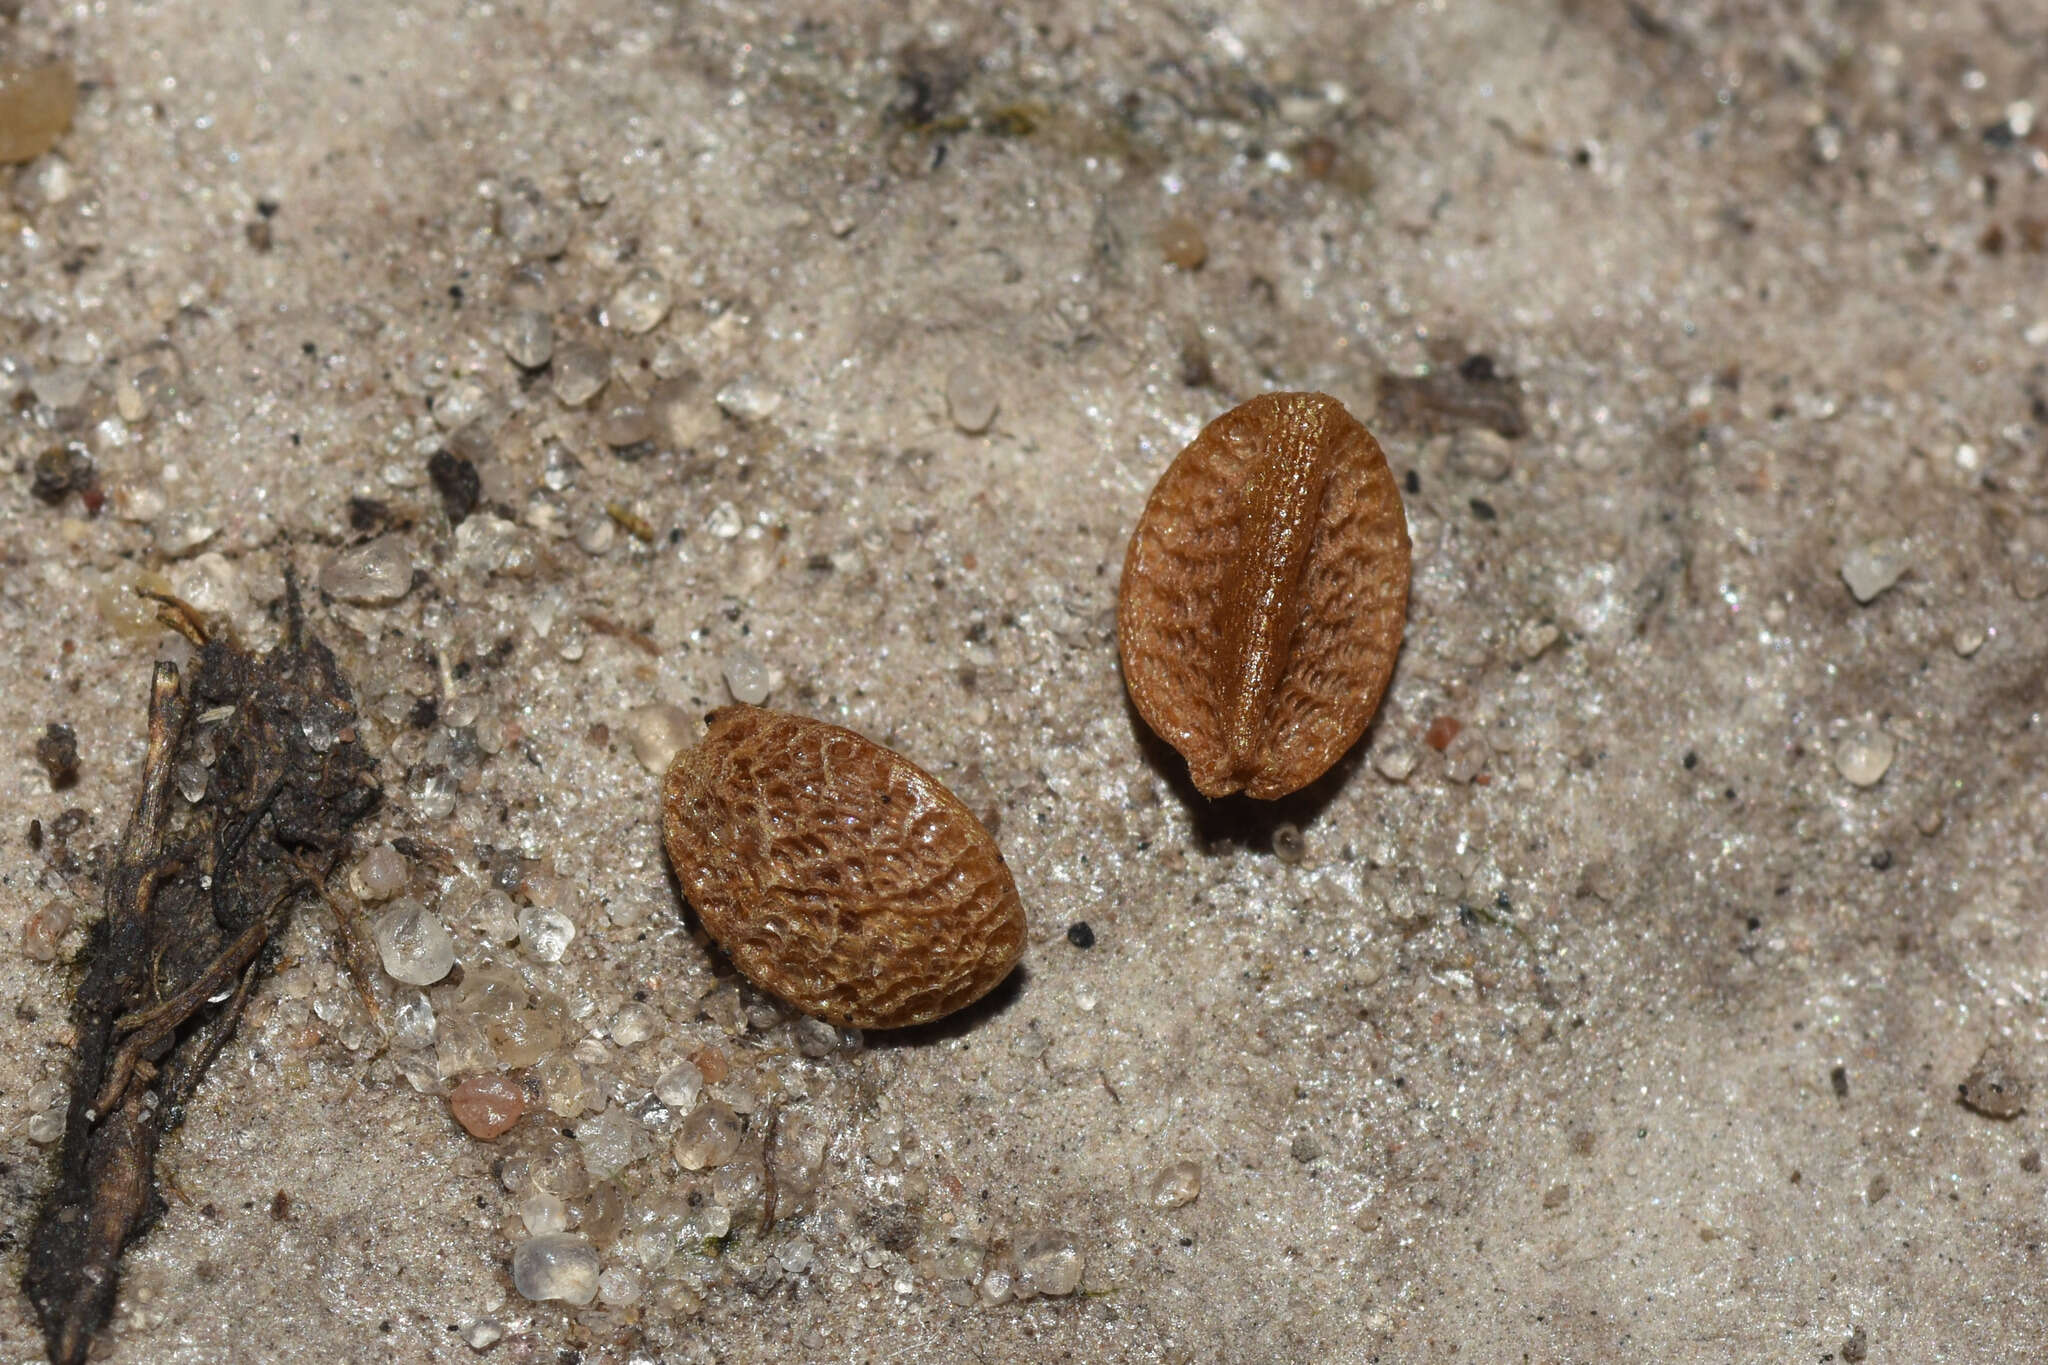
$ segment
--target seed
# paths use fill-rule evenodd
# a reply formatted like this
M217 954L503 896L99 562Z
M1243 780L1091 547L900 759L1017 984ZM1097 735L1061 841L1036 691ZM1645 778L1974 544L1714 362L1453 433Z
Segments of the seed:
M991 837L957 798L909 760L841 727L741 704L716 711L703 744L676 757L664 782L664 835L670 862L703 924L747 978L806 1012L841 1027L894 1028L935 1020L981 997L1007 976L1022 954L1026 918L1012 878Z
M1317 393L1275 393L1253 398L1210 423L1180 454L1152 491L1127 553L1119 602L1119 639L1124 675L1134 703L1148 725L1186 757L1195 788L1212 799L1240 791L1264 800L1284 796L1319 778L1359 738L1380 703L1401 643L1409 584L1410 544L1398 489L1377 441L1335 399Z

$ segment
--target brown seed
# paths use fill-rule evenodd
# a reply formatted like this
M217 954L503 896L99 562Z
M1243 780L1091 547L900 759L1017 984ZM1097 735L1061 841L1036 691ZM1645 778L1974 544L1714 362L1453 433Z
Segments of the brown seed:
M842 1027L891 1028L928 1022L978 999L1006 977L1022 954L1026 918L1012 878L993 840L960 801L917 765L847 729L746 705L716 711L704 742L674 759L664 782L664 837L670 861L705 928L750 980L808 1013Z
M1251 399L1211 422L1167 469L1147 501L1127 554L1119 602L1119 637L1124 676L1144 721L1185 756L1196 789L1213 798L1240 791L1265 800L1287 795L1321 776L1358 739L1380 702L1402 639L1409 581L1410 545L1398 490L1378 443L1335 399L1318 393L1274 393Z

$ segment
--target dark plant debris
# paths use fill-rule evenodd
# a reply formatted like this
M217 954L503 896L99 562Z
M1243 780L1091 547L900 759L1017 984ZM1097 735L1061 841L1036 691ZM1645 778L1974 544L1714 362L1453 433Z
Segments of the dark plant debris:
M148 736L137 806L117 849L103 861L104 906L72 1012L77 1034L69 1108L57 1175L31 1236L22 1283L43 1327L49 1358L58 1365L81 1363L115 1301L122 1250L151 1227L164 1207L153 1166L162 1137L176 1127L211 1062L234 1031L294 909L324 884L350 852L353 828L380 802L373 761L359 742L351 690L327 647L307 634L296 583L288 585L288 638L259 658L224 640L206 638L194 615L166 604L160 616L199 645L188 677L167 661L157 664L148 705ZM216 752L206 798L194 807L172 795L172 771L200 756L202 740Z
M1967 1108L1986 1117L2002 1120L2013 1119L2025 1110L2029 1089L2026 1080L2018 1073L2003 1050L1994 1045L1986 1048L1971 1071L1958 1086L1958 1101Z
M1386 373L1379 378L1379 412L1387 428L1426 433L1447 432L1463 428L1486 428L1507 439L1517 439L1529 431L1518 385L1500 373L1491 357L1482 353L1469 356L1454 369L1439 369L1417 377Z
M34 461L31 488L37 498L53 506L62 502L72 492L85 494L96 488L98 482L95 464L88 452L78 445L52 446L40 453Z
M475 465L471 460L444 449L437 451L430 457L428 471L451 525L460 525L475 509L481 498L481 480Z
M63 790L75 785L78 777L79 755L76 733L71 725L53 722L47 725L44 733L35 743L35 757L47 773L53 790Z

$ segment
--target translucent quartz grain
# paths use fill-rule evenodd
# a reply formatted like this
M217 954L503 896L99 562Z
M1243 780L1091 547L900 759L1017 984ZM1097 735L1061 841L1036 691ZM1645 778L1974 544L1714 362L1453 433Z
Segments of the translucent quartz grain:
M409 865L405 857L387 842L378 845L357 862L350 876L350 887L360 899L367 901L384 901L403 890L409 874Z
M1852 731L1839 742L1834 753L1835 766L1843 778L1858 787L1872 787L1885 776L1895 758L1895 745L1890 736L1880 729L1865 727Z
M728 691L734 700L751 705L760 705L768 699L771 690L770 671L755 654L744 648L735 648L726 655L723 672Z
M579 407L591 401L610 379L610 359L603 351L584 343L569 343L557 347L553 359L552 389L558 401L569 407Z
M523 309L513 312L507 319L504 330L503 343L506 354L514 363L526 369L536 369L547 364L554 351L554 334L552 321L545 312Z
M1073 1293L1080 1285L1084 1269L1083 1256L1074 1239L1060 1232L1040 1232L1026 1237L1016 1248L1019 1296L1035 1295L1050 1297L1061 1297Z
M1178 1160L1167 1165L1158 1172L1149 1186L1148 1197L1154 1207L1162 1209L1180 1208L1193 1202L1199 1197L1201 1186L1201 1167L1193 1160Z
M393 979L412 985L423 986L442 980L455 965L456 955L452 936L434 913L416 901L400 901L374 921L373 936L385 970Z
M660 1032L661 1020L659 1015L645 1003L634 1002L623 1007L613 1016L610 1026L613 1041L621 1047L636 1047Z
M946 378L945 397L949 416L959 430L969 434L978 434L987 430L992 423L998 410L999 400L996 387L983 366L964 362L953 367Z
M664 773L678 752L689 742L694 722L692 716L681 707L666 703L657 703L632 710L627 717L627 738L643 768L657 775Z
M520 938L528 954L543 962L559 962L576 935L576 925L558 910L530 905L519 916Z
M631 335L645 334L661 323L672 308L673 293L667 280L659 272L643 266L634 271L613 293L606 305L604 322L613 329Z
M343 550L330 557L320 570L319 583L321 590L336 598L360 606L382 606L397 602L410 591L414 562L410 548L400 538L386 536Z
M658 1099L672 1110L685 1111L695 1103L703 1083L702 1073L692 1063L685 1061L672 1066L662 1073L655 1085L655 1093Z
M674 1143L674 1157L685 1169L694 1171L719 1167L732 1158L739 1148L742 1137L741 1121L731 1107L717 1100L707 1100L692 1111L683 1122Z
M602 1264L595 1249L583 1237L561 1232L530 1237L513 1252L512 1267L515 1288L524 1297L533 1301L557 1300L580 1306L592 1302L597 1295Z

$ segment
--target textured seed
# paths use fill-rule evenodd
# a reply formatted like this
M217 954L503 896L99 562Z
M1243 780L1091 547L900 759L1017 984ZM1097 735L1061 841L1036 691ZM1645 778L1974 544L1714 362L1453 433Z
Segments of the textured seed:
M1360 736L1380 703L1401 643L1409 585L1410 545L1398 490L1377 441L1335 399L1317 393L1275 393L1254 398L1212 421L1168 468L1148 499L1127 554L1119 602L1119 638L1124 675L1134 703L1148 725L1186 757L1194 786L1212 799L1240 791L1265 800L1287 795L1323 775Z
M1021 956L1026 918L1012 878L992 839L965 806L930 775L899 755L841 727L743 704L715 712L704 742L676 757L664 782L664 835L669 858L704 926L752 981L808 1013L842 1027L893 1028L931 1021L978 999L1006 977Z

